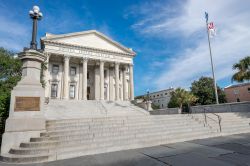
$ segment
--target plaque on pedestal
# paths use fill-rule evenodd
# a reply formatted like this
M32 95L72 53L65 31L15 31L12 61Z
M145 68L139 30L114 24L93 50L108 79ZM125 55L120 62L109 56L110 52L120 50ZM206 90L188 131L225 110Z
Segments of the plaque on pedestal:
M14 110L15 112L20 111L40 111L40 97L22 97L16 96L15 99L15 103Z

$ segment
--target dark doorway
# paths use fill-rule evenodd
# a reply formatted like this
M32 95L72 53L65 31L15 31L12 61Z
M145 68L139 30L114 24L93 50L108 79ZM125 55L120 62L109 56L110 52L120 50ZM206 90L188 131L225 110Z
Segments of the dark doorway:
M87 100L90 100L90 87L87 87Z

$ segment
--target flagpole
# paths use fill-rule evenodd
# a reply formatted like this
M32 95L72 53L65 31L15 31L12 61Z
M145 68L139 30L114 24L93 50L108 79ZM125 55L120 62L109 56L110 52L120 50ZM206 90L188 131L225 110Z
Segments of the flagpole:
M209 14L205 13L206 19L206 23L207 35L209 47L210 57L211 66L213 78L214 87L216 102L216 104L219 104L218 95L216 82L214 70L214 67L212 54L211 47L209 34L208 23L208 15Z

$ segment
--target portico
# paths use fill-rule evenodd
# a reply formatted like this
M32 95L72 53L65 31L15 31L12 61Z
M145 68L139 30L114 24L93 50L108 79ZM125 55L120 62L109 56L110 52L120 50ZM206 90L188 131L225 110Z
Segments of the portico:
M45 92L46 97L53 99L93 100L134 100L133 69L133 58L135 54L132 50L125 47L96 31L85 31L81 32L62 35L56 35L46 34L41 41L43 49L47 57L46 66L47 64L47 69L44 74L46 83Z

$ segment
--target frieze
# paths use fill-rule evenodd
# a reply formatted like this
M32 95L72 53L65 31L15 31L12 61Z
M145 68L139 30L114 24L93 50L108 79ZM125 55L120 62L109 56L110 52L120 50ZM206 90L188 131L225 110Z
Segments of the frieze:
M89 51L82 49L64 48L66 47L58 47L59 52L60 51L72 53L82 54L84 55L95 56L105 58L113 58L113 56L108 54L100 53Z
M46 45L45 50L46 52L55 53L66 55L70 55L78 57L88 58L93 59L105 59L111 61L123 62L128 63L132 63L132 57L125 57L121 55L116 55L108 54L104 52L96 52L88 50L87 50L80 48L72 48L60 47L53 45Z

